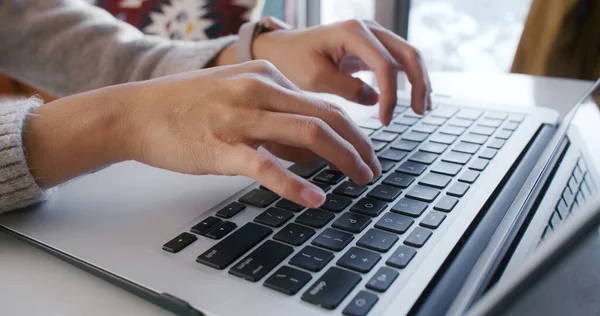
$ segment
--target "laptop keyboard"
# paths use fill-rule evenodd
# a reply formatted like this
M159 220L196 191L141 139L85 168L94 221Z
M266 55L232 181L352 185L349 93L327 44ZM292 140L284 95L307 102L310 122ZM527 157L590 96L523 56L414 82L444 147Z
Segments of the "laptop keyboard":
M588 173L585 162L581 156L572 171L566 186L564 188L561 196L549 218L540 240L542 240L549 235L563 223L572 214L579 212L581 208L585 205L586 201L596 195L597 191L596 185Z
M383 175L367 185L359 185L351 181L341 172L328 169L324 162L316 161L310 164L290 166L291 171L310 180L327 193L326 203L319 209L308 209L280 197L263 187L255 188L192 227L191 233L185 232L164 245L163 250L176 253L200 238L219 239L216 244L197 257L197 262L219 270L228 268L230 274L255 283L265 278L263 286L288 295L294 295L302 291L301 300L328 309L336 309L361 281L365 273L377 271L343 311L344 315L365 315L377 303L379 296L392 286L400 271L408 266L458 203L467 193L524 119L518 115L441 105L425 116L418 115L406 106L396 106L393 123L386 127L374 116L359 124L363 132L371 138L383 169ZM253 220L239 227L230 220L249 206L262 209ZM325 271L313 281L313 273Z

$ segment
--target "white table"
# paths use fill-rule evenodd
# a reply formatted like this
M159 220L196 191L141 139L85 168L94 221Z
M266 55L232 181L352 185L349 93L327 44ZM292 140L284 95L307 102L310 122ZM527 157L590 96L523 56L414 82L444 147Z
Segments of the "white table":
M170 315L168 312L142 299L66 263L7 234L0 232L0 309L3 315L103 315ZM450 94L463 99L471 99L504 104L527 106L543 106L555 108L564 115L568 110L590 86L591 82L530 77L518 75L496 74L432 73L431 77L434 90L436 94ZM360 117L373 110L362 108L354 104L343 105L354 118Z

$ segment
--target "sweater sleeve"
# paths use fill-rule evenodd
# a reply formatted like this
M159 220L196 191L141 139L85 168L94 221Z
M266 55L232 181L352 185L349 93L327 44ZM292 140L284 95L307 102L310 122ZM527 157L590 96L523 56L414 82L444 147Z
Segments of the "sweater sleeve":
M17 99L19 100L0 99L0 213L14 209L25 207L43 200L46 194L37 184L28 168L22 144L23 123L30 110L42 104L42 100L35 98L28 99Z
M0 71L22 81L58 96L63 96L121 83L148 79L181 72L204 68L223 48L236 40L237 36L230 36L218 39L193 42L176 41L144 34L134 27L118 20L104 10L78 0L48 0L40 1L0 0Z

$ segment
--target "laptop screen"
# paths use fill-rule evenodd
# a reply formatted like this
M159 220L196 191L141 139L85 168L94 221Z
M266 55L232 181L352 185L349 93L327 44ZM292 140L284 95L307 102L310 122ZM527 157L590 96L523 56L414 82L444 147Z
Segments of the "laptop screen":
M588 160L588 164L595 164L595 170L600 170L600 88L600 81L599 81L589 95L580 103L578 108L574 111L570 126L571 127L577 130L578 134L585 143L584 146L590 156Z

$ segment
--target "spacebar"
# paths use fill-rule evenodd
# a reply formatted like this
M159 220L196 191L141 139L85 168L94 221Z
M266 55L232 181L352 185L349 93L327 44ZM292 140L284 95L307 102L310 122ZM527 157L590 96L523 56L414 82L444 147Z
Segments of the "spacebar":
M265 238L272 233L272 230L266 227L253 223L247 223L198 257L196 261L214 268L221 270L225 268L239 258Z

